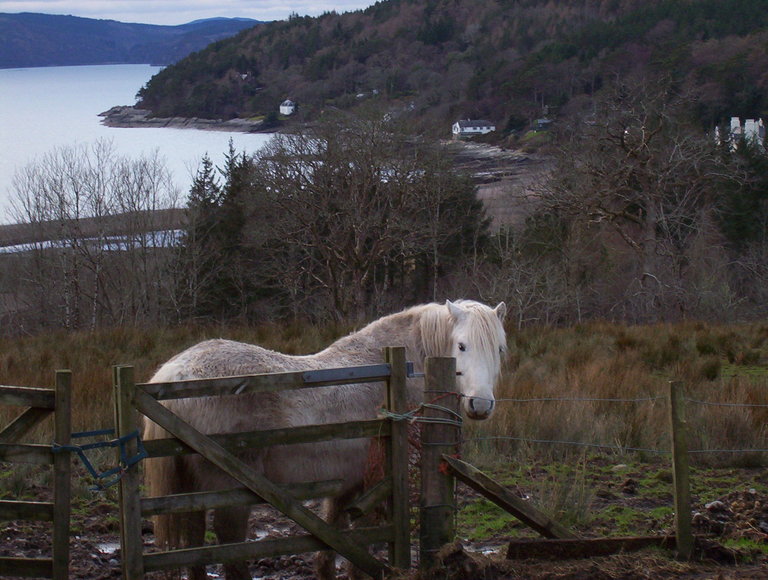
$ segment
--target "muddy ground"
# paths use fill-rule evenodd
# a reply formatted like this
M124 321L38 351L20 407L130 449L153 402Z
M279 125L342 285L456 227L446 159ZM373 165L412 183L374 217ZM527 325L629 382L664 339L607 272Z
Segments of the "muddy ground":
M440 554L441 566L429 573L412 572L401 577L415 579L453 579L542 578L580 579L683 578L768 578L768 470L759 468L741 469L703 470L699 476L711 478L712 485L705 484L702 492L693 494L694 530L700 537L694 562L681 562L675 559L671 551L655 548L632 553L560 561L539 559L506 560L506 547L511 538L536 536L513 519L505 516L496 533L482 527L470 516L457 518L459 540ZM591 492L589 503L590 516L570 527L581 537L592 537L665 534L673 531L673 517L667 510L672 500L665 493L643 493L654 479L654 467L626 467L622 469L596 469L588 481ZM120 557L115 488L97 493L76 485L73 506L70 578L99 579L120 578ZM0 523L0 556L25 557L50 557L50 523L16 521ZM250 565L253 578L295 580L312 578L312 554L262 559ZM256 508L251 519L251 537L257 539L289 535L301 531L267 508ZM546 468L530 468L524 474L530 488L515 484L507 486L520 497L527 498L552 476ZM477 494L459 484L460 514L471 514L473 510L490 511ZM16 491L26 499L49 500L47 487L32 483ZM151 522L144 524L145 550L152 550ZM209 578L221 577L220 567L209 567ZM730 487L734 488L713 498L711 491ZM346 578L343 562L339 559L339 578ZM10 490L3 488L0 496L10 497Z

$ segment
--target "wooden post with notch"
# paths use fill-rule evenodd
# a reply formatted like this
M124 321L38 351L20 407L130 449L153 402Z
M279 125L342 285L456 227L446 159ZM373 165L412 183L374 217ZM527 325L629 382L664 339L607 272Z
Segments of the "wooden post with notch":
M119 492L122 568L122 577L127 580L144 579L143 546L141 531L141 519L138 464L123 473L119 483ZM116 366L113 370L115 393L115 420L117 437L122 437L138 430L137 412L134 405L135 392L134 371L131 366ZM126 452L129 457L135 455L137 451L136 439L126 442ZM117 460L120 461L119 450Z
M684 413L684 397L682 382L672 381L669 384L669 401L671 432L673 474L677 553L679 558L688 560L692 557L694 545L694 538L692 533L688 446L687 425Z
M433 420L423 422L421 426L421 487L420 510L420 567L427 570L436 564L436 552L444 545L453 541L455 534L455 478L442 464L442 454L452 455L458 452L461 435L460 417L459 413L460 399L456 392L456 362L454 358L442 357L426 358L425 369L425 407L422 417Z

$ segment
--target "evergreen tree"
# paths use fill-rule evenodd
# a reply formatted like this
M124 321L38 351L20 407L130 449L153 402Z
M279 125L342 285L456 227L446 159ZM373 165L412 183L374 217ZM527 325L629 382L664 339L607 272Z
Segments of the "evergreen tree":
M219 270L219 256L221 252L221 243L218 237L222 190L216 177L216 172L210 157L206 154L202 160L189 192L186 209L186 229L181 240L179 285L177 300L177 309L181 318L194 317L205 317L212 314L210 300L214 293Z

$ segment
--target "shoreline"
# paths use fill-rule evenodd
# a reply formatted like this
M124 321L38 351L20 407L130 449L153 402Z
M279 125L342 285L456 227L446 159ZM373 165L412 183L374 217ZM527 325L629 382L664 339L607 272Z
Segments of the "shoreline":
M117 128L169 128L251 133L266 133L274 131L266 131L261 128L263 120L253 121L245 119L229 119L231 120L174 117L168 118L150 117L151 111L130 106L115 106L99 114L102 119L101 123L106 126Z

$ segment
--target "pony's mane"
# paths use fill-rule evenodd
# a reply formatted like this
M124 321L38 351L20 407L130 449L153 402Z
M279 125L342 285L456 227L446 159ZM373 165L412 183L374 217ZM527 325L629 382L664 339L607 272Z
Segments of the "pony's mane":
M452 351L452 334L454 323L449 311L444 304L437 304L433 303L415 307L411 310L416 310L420 316L419 320L420 342L424 356L450 356ZM488 357L495 357L497 352L497 344L499 320L494 310L483 304L472 300L461 299L453 302L472 313L473 324L469 326L470 334L467 338Z
M418 315L417 343L420 347L424 357L448 356L451 352L451 339L453 327L453 321L446 307L442 304L432 303L414 307L410 311Z

